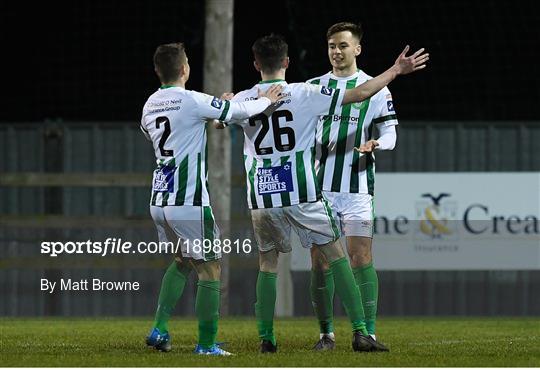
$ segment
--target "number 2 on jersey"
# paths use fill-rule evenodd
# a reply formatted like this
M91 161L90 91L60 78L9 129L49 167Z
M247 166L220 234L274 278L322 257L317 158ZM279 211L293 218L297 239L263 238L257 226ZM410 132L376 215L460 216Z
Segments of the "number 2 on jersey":
M164 125L164 129L158 146L160 150L161 156L165 157L169 157L174 155L174 151L170 149L166 149L165 150L164 145L171 132L170 127L170 122L168 118L164 116L161 116L156 118L156 129L159 129L161 124L163 123Z
M295 145L295 137L294 130L290 127L280 127L279 123L279 119L283 117L287 123L294 120L291 112L287 110L274 111L271 116L272 126L272 130L274 138L274 146L278 151L283 152L292 150ZM254 142L256 152L258 155L273 154L273 147L260 147L263 140L270 129L269 118L263 113L262 113L249 119L250 126L256 126L259 121L261 125L261 129ZM287 144L283 144L282 136L287 136Z

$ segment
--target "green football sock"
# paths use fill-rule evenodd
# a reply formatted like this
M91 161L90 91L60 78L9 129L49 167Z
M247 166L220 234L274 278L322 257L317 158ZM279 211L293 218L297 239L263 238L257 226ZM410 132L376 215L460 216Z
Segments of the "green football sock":
M256 291L257 301L255 305L255 309L259 336L261 340L270 340L275 346L276 340L273 331L273 322L276 298L277 273L259 271L257 282Z
M364 335L368 334L366 330L364 312L362 304L360 291L354 279L354 276L348 261L345 256L330 263L330 267L333 273L336 291L342 302L349 318L351 322L353 331L361 331Z
M328 293L330 308L330 314L333 320L333 305L335 292L335 288L334 277L331 269L330 269L326 271L325 272L325 278L326 288Z
M163 277L158 302L158 307L155 316L153 327L158 328L162 334L168 331L168 323L171 315L178 301L182 295L185 285L191 269L187 267L179 268L176 262L173 262L168 268Z
M203 281L199 280L198 284L195 307L196 314L199 324L199 339L198 344L207 349L215 344L218 329L218 325L220 301L220 281Z
M334 281L331 269L326 271L311 270L311 283L310 285L311 297L314 310L319 322L320 329L320 333L327 334L334 331L333 324L333 308L334 286Z
M367 265L353 269L356 282L360 289L365 316L366 327L369 334L375 334L375 327L378 298L378 279L376 271L371 262Z

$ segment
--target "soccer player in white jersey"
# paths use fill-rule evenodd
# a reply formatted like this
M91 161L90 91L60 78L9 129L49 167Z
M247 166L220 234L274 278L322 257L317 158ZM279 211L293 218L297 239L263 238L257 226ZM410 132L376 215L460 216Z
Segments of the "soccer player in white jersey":
M374 176L375 164L373 150L393 150L396 140L396 132L395 127L398 123L390 91L385 87L375 95L359 104L350 104L337 107L319 118L317 126L316 171L321 190L340 220L342 231L346 238L347 250L356 282L360 289L367 330L375 340L375 324L378 296L378 278L373 264L371 251L374 215L373 204ZM338 89L351 89L372 78L357 67L356 59L361 53L361 41L363 32L360 25L342 21L330 27L327 32L328 56L332 67L332 71L308 81L313 84ZM319 321L320 329L320 339L313 349L320 350L334 349L335 339L333 331L333 313L334 283L332 273L322 254L316 248L312 248L311 295L314 309ZM375 141L373 134L375 125L379 134ZM380 342L380 350L388 350Z
M199 323L199 339L194 353L208 355L231 355L216 344L220 296L220 255L200 247L213 244L214 239L219 238L219 230L215 223L210 205L206 182L207 177L206 156L206 121L211 119L230 120L246 119L261 112L279 99L280 86L276 85L248 102L231 102L184 88L191 71L182 42L157 46L154 56L154 67L162 86L150 96L143 108L141 130L153 144L157 165L153 175L153 185L150 203L150 211L158 232L159 242L168 241L165 229L170 228L182 242L182 248L166 272L163 279L153 328L147 338L147 344L161 351L167 352L171 350L171 342L168 330L168 320L182 292L191 269L195 269L198 275L198 284L195 310Z
M369 98L399 75L409 73L425 67L428 56L420 50L411 56L406 58L408 47L401 53L393 66L382 74L353 89L335 89L304 83L288 84L285 80L285 73L289 63L287 43L278 35L270 35L258 39L253 46L255 68L261 73L262 81L252 88L239 93L231 100L241 102L256 98L258 89L264 89L272 83L283 85L282 100L269 116L262 114L240 122L235 121L244 129L244 163L247 176L247 197L260 256L260 269L256 286L257 300L255 308L262 353L276 353L277 345L273 330L273 320L276 296L277 261L280 252L290 252L290 233L293 228L303 240L307 240L324 255L330 266L336 283L336 290L344 305L351 321L353 332L353 350L358 351L370 351L378 344L367 334L362 310L360 294L351 269L342 249L336 241L340 235L338 222L327 202L321 195L313 166L316 123L317 117L345 104L360 102Z

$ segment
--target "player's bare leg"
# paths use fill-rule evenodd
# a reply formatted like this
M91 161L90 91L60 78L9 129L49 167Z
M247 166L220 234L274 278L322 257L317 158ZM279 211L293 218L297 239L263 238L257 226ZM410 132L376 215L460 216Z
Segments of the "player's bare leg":
M360 290L362 299L362 303L365 315L366 327L369 335L375 340L375 325L378 297L378 281L377 274L373 266L372 259L372 238L359 236L347 236L347 250L350 260L352 270L357 284ZM374 350L383 351L389 350L384 345L378 342L378 346Z
M259 336L261 340L261 353L275 353L277 349L276 339L273 330L273 321L275 308L277 281L278 260L279 252L273 248L271 251L259 251L259 272L257 282L256 291L257 301L255 307Z
M206 280L216 281L220 279L221 269L220 260L209 261L203 262L205 261L198 261L192 260L193 267L197 273L199 281L208 281Z
M312 265L310 290L313 308L319 322L320 330L320 336L319 340L314 346L313 350L332 350L335 346L335 336L333 330L333 310L334 282L330 267L321 251L317 248L310 248Z
M260 271L264 272L277 273L278 267L278 259L279 253L275 249L265 252L259 252L259 261Z

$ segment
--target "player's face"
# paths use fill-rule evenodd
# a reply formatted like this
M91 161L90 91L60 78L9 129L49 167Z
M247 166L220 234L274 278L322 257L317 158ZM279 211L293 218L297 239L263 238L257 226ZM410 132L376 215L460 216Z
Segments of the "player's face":
M333 34L329 40L328 38L328 54L330 62L334 69L341 70L352 69L356 70L356 57L361 53L361 47L357 38L353 36L350 31L344 31Z

